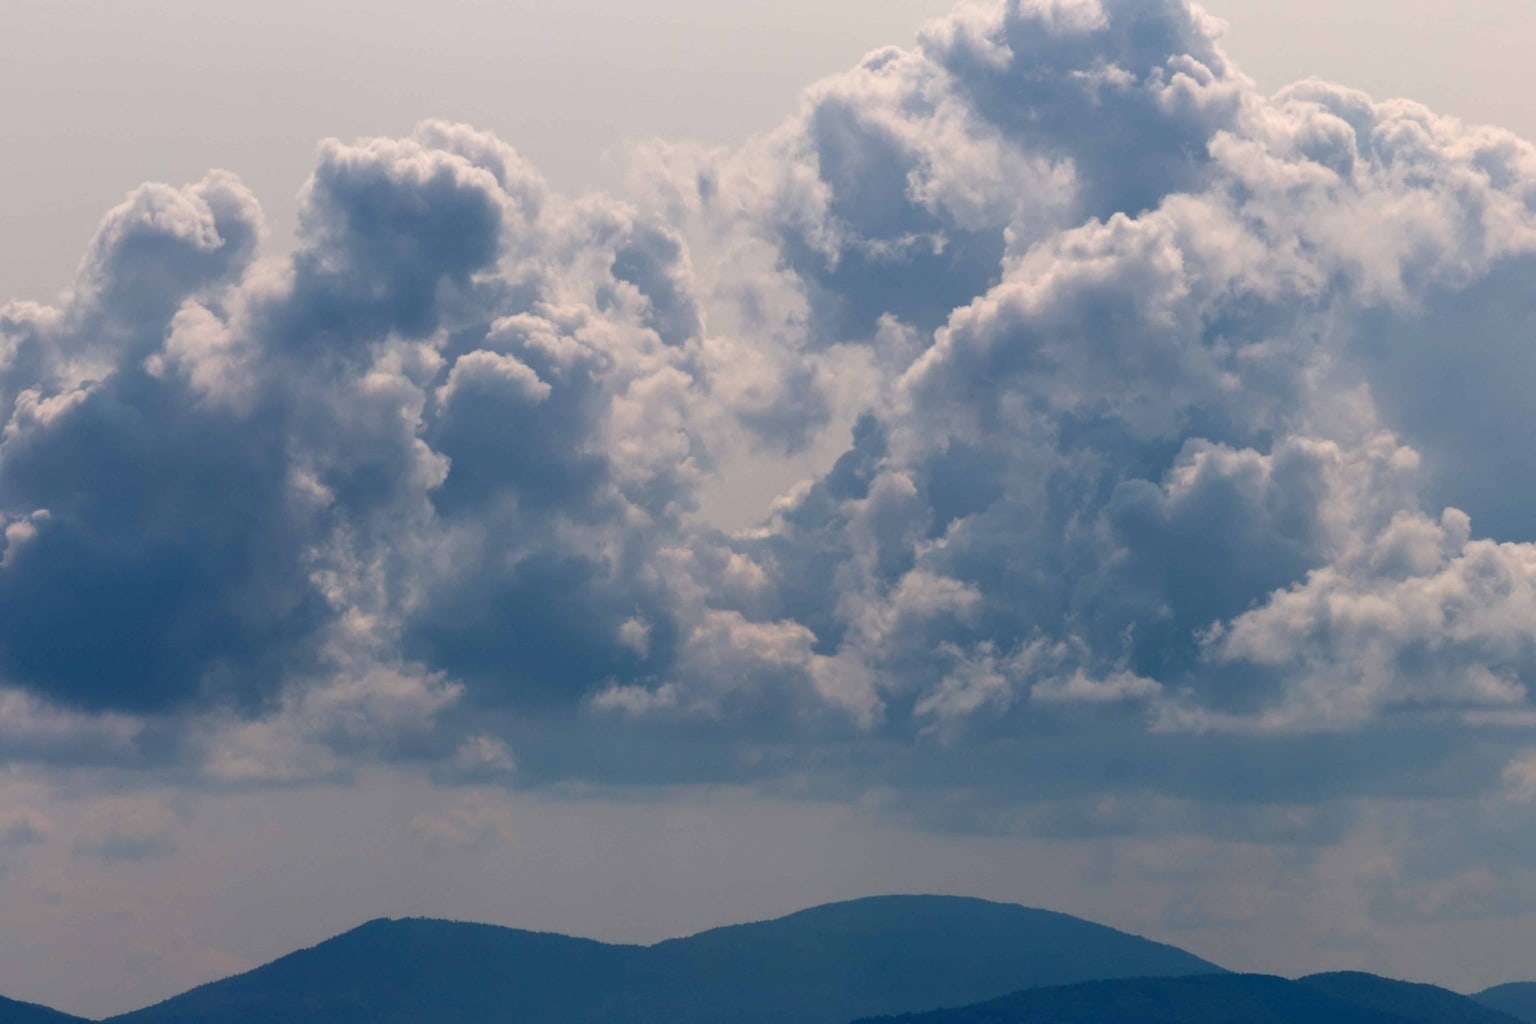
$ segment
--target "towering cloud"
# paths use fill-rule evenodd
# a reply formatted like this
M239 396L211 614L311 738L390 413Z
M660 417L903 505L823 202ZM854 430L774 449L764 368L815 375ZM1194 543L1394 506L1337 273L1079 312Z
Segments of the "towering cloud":
M1 312L0 757L86 759L228 783L304 782L380 759L418 763L441 779L772 782L791 770L828 789L953 790L1006 807L1123 790L1194 802L1303 800L1315 781L1266 768L1310 744L1348 744L1334 792L1377 792L1442 765L1453 790L1487 792L1529 775L1522 730L1536 720L1536 525L1519 485L1532 459L1526 412L1536 250L1536 150L1513 136L1313 81L1264 97L1221 53L1212 21L1182 0L1015 0L964 10L814 89L782 129L730 151L658 143L635 155L625 195L558 196L504 143L463 126L427 122L409 139L325 143L306 190L297 251L264 257L256 199L223 171L182 189L147 184L108 214L58 308L13 303ZM741 528L711 515L750 499L773 476L803 477ZM1398 741L1430 731L1441 739L1413 762Z

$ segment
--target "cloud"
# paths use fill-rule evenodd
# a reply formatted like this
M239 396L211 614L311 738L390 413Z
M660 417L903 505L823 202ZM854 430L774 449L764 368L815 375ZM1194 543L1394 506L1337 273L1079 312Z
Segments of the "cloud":
M1285 697L1266 713L1269 724L1279 727L1349 728L1364 720L1417 707L1459 715L1472 724L1528 724L1533 641L1529 615L1536 553L1530 545L1468 540L1469 520L1452 509L1437 523L1423 519L1397 518L1366 553L1370 567L1330 566L1312 573L1305 583L1275 595L1209 638L1214 657L1276 671L1284 677Z
M73 856L111 863L133 863L165 859L176 853L182 823L177 815L163 803L148 797L130 797L106 801L90 808L84 815L71 848Z
M53 822L44 814L31 807L23 806L9 809L0 814L0 847L12 848L43 843L53 830Z
M514 833L511 817L507 809L497 804L493 796L488 798L469 795L439 812L419 815L410 820L410 829L430 851L442 851L468 847L494 848L512 841Z
M1529 802L1536 799L1536 752L1528 751L1508 763L1504 770L1503 778L1510 796L1518 802Z
M1524 787L1521 734L1532 725L1531 519L1502 466L1525 451L1530 269L1536 256L1536 149L1513 136L1312 80L1266 97L1222 53L1213 21L1181 0L1063 0L970 6L814 87L780 129L728 151L660 142L635 152L624 190L572 199L554 192L502 141L464 126L428 121L407 138L324 142L304 194L295 253L265 256L257 202L225 171L183 188L147 184L107 215L59 308L14 303L0 312L0 518L0 755L13 760L116 760L213 786L303 785L385 760L465 783L747 782L842 794L896 786L915 804L954 797L991 813L1129 791L1168 801L1299 802L1318 793L1402 793L1432 776L1463 797ZM1277 769L1327 749L1334 772ZM711 520L711 509L751 507L751 527ZM1397 732L1440 737L1414 761ZM1211 832L1216 815L1186 814L1187 829Z
M101 764L126 766L141 762L144 754L141 745L147 723L133 716L113 713L89 714L58 706L19 689L0 689L0 755L8 760L53 763L61 765Z

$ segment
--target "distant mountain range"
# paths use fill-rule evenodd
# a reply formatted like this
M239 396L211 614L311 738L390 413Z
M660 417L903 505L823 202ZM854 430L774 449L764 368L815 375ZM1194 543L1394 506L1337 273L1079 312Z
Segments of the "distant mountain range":
M1293 982L1265 976L1234 975L1185 951L1066 915L974 899L932 896L888 896L827 905L770 921L727 927L649 946L621 945L493 926L424 919L377 920L238 976L213 982L151 1007L109 1019L111 1024L628 1024L846 1024L857 1019L947 1024L1316 1024L1536 1024L1536 986L1502 986L1470 999L1441 989L1352 974L1319 975ZM0 1024L79 1024L82 1020L41 1007L0 999Z
M932 1012L868 1019L857 1024L1144 1024L1516 1024L1516 1018L1487 1007L1466 996L1432 986L1392 981L1366 973L1321 974L1292 981L1272 976L1230 974L1172 978L1119 979L1023 991L975 1005Z
M513 929L427 920L376 921L237 977L207 985L153 1007L113 1019L113 1024L308 1024L418 1024L422 1022L550 1024L845 1024L856 1017L968 1003L1025 987L1109 977L1203 973L1220 969L1186 952L1061 914L977 900L942 897L884 897L818 907L773 921L722 928L650 946L614 945Z

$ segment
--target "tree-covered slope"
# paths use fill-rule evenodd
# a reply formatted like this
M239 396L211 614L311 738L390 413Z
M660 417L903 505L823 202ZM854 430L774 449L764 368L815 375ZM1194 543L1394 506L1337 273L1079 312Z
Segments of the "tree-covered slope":
M1293 981L1271 976L1229 974L1181 978L1121 979L1023 991L972 1006L858 1022L862 1024L1142 1024L1513 1024L1512 1018L1446 990L1361 975L1325 975Z
M1478 993L1471 998L1483 1005L1503 1012L1528 1024L1536 1024L1536 982L1518 982L1496 986Z
M1309 976L1298 980L1301 985L1339 997L1353 1003L1429 1024L1490 1024L1494 1021L1511 1024L1507 1016L1477 1002L1472 998L1437 986L1392 980L1361 972L1336 972Z
M89 1024L85 1019L69 1015L40 1005L18 1001L0 997L0 1024Z

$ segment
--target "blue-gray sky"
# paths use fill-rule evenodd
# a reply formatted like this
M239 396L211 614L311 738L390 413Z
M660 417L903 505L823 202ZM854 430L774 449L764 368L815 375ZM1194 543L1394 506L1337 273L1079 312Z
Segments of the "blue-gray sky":
M1486 120L1519 121L1517 40L1536 36L1536 16L1509 4L1219 8L1230 28L1180 0L1019 0L994 4L589 6L276 4L250 9L148 0L138 4L14 3L0 16L10 152L0 185L8 305L0 309L0 911L0 992L87 1013L127 1009L382 914L425 913L639 940L880 890L956 891L1049 906L1174 941L1233 967L1281 971L1358 967L1466 987L1536 976L1536 875L1519 855L1536 835L1536 519L1529 507L1536 148Z

